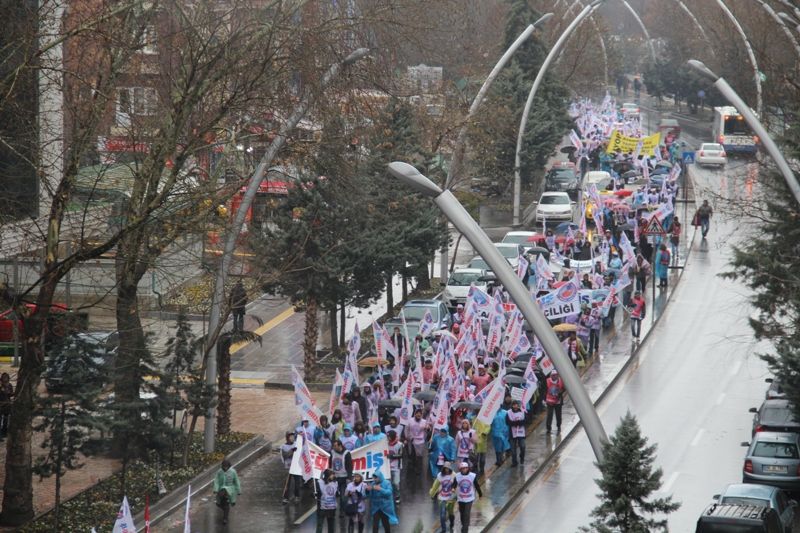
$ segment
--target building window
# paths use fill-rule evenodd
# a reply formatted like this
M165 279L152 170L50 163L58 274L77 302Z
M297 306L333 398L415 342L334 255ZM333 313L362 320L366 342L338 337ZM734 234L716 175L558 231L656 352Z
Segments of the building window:
M158 98L155 88L137 87L117 88L117 100L116 121L117 125L125 127L130 126L130 121L132 116L151 116L156 114Z
M144 54L157 54L158 52L156 44L157 42L157 34L154 24L146 24L142 30L140 37L140 52Z

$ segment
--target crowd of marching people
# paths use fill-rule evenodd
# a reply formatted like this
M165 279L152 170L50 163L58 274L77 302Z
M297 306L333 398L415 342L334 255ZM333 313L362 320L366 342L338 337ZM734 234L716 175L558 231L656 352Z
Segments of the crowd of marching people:
M457 516L461 531L468 531L472 504L482 494L480 482L487 472L487 456L492 456L495 467L524 465L528 428L535 415L543 412L546 434L560 433L565 389L563 381L501 285L486 291L472 285L465 303L455 310L449 330L433 331L426 319L414 323L418 332L410 339L406 323L390 332L374 322L369 376L362 373L361 333L356 326L343 369L338 371L325 415L315 404L299 373L294 371L296 401L304 416L296 430L288 432L280 454L289 473L283 495L285 505L300 498L302 488L310 479L318 502L318 530L334 531L337 512L347 522L348 532L362 532L370 516L373 532L397 524L396 506L401 504L401 485L405 471L419 479L430 478L429 496L438 504L441 531L454 531ZM657 188L647 177L639 188L627 188L616 172L614 186L602 192L589 185L579 208L580 223L559 234L545 227L539 243L551 257L533 254L520 257L517 274L549 318L575 368L582 367L601 355L603 330L616 326L620 313L628 317L634 342L638 341L646 311L645 288L653 275L661 288L667 288L669 267L677 263L682 229L673 207L681 167L676 162L662 175ZM573 116L580 133L571 134L578 157L589 161L589 167L605 164L592 155L605 148L614 129L641 138L640 124L620 116L609 96L598 106L587 100L573 105ZM644 176L656 168L662 152L654 148L649 155L640 147L628 153L614 153L614 158L638 167ZM666 234L654 237L645 231L655 220ZM592 231L587 228L586 205L592 203Z

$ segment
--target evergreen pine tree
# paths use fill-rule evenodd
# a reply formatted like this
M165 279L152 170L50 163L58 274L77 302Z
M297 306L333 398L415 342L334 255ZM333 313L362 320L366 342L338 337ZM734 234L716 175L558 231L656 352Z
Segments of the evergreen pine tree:
M636 418L629 412L622 419L615 432L603 447L603 460L595 464L601 472L601 478L595 480L601 491L599 495L602 503L592 511L593 522L590 527L582 530L604 533L645 533L657 530L667 531L667 520L652 515L670 513L680 508L680 503L673 502L671 497L650 499L651 495L661 487L662 469L652 469L655 458L656 445L647 446L648 440L642 435Z
M47 453L36 458L32 471L41 478L55 476L54 532L60 530L61 481L66 472L83 466L82 458L98 451L97 439L91 438L106 429L108 424L97 400L108 377L105 361L106 355L98 344L84 341L82 337L76 337L73 342L64 343L64 353L50 370L58 373L59 386L47 395L39 397L33 430L45 434L41 446Z

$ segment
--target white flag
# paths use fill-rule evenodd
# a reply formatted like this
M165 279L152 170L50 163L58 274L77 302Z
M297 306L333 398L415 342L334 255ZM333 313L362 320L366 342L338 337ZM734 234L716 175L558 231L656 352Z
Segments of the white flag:
M314 425L319 427L320 423L319 418L322 414L316 405L314 399L295 366L293 364L291 367L295 396L295 404L300 411L303 419L306 419Z
M430 310L427 310L424 315L420 323L419 330L419 334L424 338L428 337L430 333L432 333L434 329L434 321Z
M128 501L126 496L124 496L123 501L120 508L113 528L112 533L136 533L136 529L131 512Z
M190 513L191 491L191 485L188 486L187 494L185 514L184 521L184 533L191 533Z

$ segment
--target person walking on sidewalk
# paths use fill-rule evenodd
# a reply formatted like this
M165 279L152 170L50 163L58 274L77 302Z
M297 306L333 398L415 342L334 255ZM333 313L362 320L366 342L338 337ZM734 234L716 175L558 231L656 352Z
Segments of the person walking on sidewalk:
M247 298L247 293L240 279L234 286L230 295L230 303L233 319L233 332L239 332L243 331L244 317L246 312Z
M551 434L553 415L555 414L557 429L557 433L561 433L563 396L565 389L564 384L557 371L553 370L546 381L546 390L545 401L547 409L546 422L546 433Z
M459 466L459 472L455 477L457 498L459 510L459 516L461 524L461 533L468 533L470 524L471 509L476 496L482 496L482 492L477 480L477 474L470 471L469 463L463 462Z
M297 449L295 441L295 434L292 432L286 432L285 437L285 443L280 448L281 459L287 472L287 477L284 490L282 503L288 505L290 496L297 502L300 498L300 488L303 483L302 477L298 475L294 475L290 473L293 455Z
M656 269L655 273L659 280L659 288L667 289L668 284L668 270L671 263L671 255L665 244L661 243L655 258Z
M450 462L446 462L442 467L441 471L437 475L429 492L431 499L438 499L440 523L442 533L448 532L447 525L449 520L450 531L454 533L456 495L455 484L455 477Z
M324 523L327 522L327 533L335 533L336 529L335 524L335 519L338 501L339 485L335 477L333 470L327 468L322 474L321 479L317 480L317 489L316 493L317 499L317 518L316 529L317 533L322 533Z
M232 468L230 461L226 459L222 461L221 467L216 473L213 484L213 492L216 496L217 505L223 509L223 525L228 523L230 507L235 506L237 496L241 494L241 487L238 475L234 468Z
M366 498L366 485L363 481L362 474L355 473L352 480L347 486L345 492L345 504L344 511L348 518L348 533L355 533L355 525L358 524L358 533L363 533L365 524Z
M397 525L399 521L396 516L394 506L393 494L391 482L385 479L382 473L376 469L372 482L367 485L366 489L369 496L370 504L370 512L372 516L372 527L373 533L378 533L381 523L386 533L391 531L391 525Z
M674 265L677 266L679 259L679 248L682 226L677 216L674 216L670 228L670 243L672 259Z
M646 310L646 304L641 292L640 291L636 291L629 305L631 326L631 330L634 342L638 342L639 340L641 328L641 321L645 318Z
M713 214L713 208L709 205L708 200L704 200L702 205L697 210L694 217L693 225L701 227L702 237L704 240L710 228L710 219Z
M514 400L511 405L511 410L507 412L507 424L510 430L512 468L518 465L517 452L519 449L519 463L524 463L525 453L525 413L521 410L521 406L519 400Z

